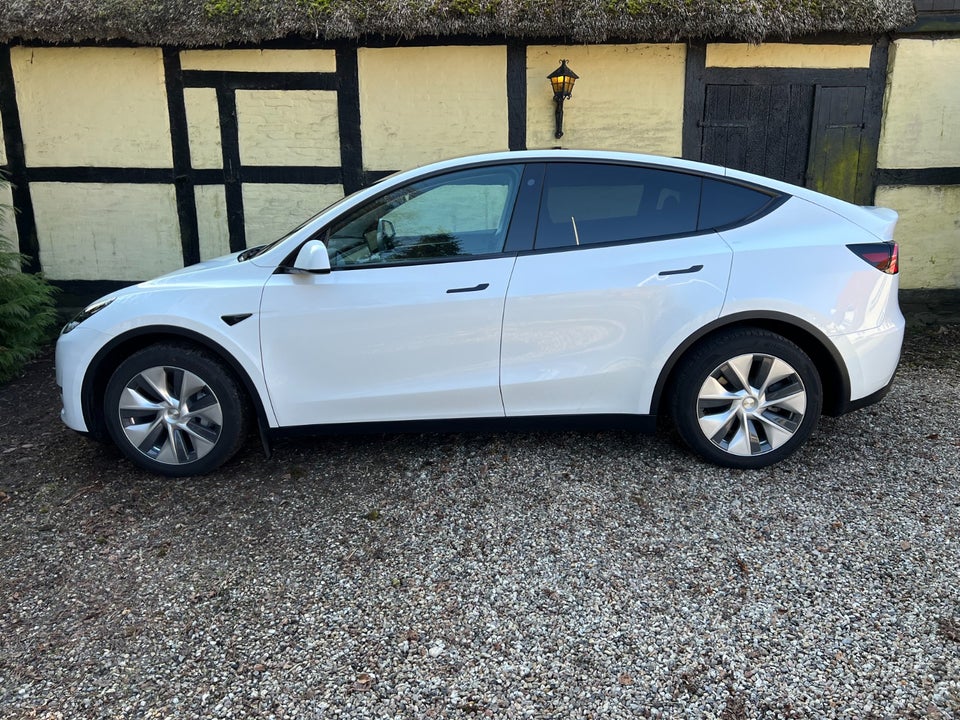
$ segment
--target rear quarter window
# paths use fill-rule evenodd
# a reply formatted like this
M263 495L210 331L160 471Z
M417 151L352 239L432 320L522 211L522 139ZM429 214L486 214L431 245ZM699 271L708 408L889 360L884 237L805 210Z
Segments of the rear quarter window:
M704 178L702 188L700 211L698 230L709 230L739 224L759 213L776 200L776 196L756 189L709 178Z

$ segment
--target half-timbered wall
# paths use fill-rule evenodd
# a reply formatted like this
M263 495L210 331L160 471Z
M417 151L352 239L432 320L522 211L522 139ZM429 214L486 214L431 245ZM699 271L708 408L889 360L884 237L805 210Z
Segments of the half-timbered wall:
M905 287L960 287L960 124L960 39L901 38L893 42L883 127L879 148L876 203L900 209L901 219L898 227Z
M274 238L329 203L389 173L447 157L485 151L563 146L627 150L717 162L812 187L861 203L876 201L900 210L904 287L960 287L957 218L960 214L960 109L954 77L960 76L960 39L905 38L892 41L743 44L623 44L559 46L514 42L417 45L274 47L267 49L181 50L171 48L14 46L0 48L0 161L15 185L4 193L21 210L7 232L47 275L68 289L90 294ZM563 141L554 139L552 94L545 76L565 57L581 78L566 108Z
M12 239L16 249L17 237L17 232L13 209L13 197L12 190L8 185L0 186L0 237ZM4 138L2 123L0 123L0 168L7 166Z

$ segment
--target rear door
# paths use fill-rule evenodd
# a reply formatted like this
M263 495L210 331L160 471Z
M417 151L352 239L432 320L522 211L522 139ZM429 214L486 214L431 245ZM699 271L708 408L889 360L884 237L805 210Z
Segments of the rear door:
M570 414L648 413L651 394L663 364L677 345L697 328L720 316L731 265L731 250L712 229L698 229L702 177L669 170L612 164L555 162L547 165L534 250L518 256L505 305L500 383L507 416Z

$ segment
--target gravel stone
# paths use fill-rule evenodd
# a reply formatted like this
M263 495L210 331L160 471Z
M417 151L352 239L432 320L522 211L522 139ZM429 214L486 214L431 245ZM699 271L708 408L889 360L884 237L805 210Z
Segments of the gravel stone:
M62 427L49 356L0 391L0 718L758 718L959 718L960 707L960 325L911 329L896 386L883 403L840 418L825 418L804 450L764 471L732 471L699 463L666 431L650 438L621 431L482 435L386 435L282 440L267 461L254 440L232 463L204 479L169 480L142 474L114 452Z

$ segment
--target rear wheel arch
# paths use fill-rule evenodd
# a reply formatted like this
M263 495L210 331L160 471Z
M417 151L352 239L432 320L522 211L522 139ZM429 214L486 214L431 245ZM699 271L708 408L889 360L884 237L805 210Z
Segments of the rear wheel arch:
M670 414L677 432L688 447L701 457L720 466L743 469L762 468L786 458L802 446L818 423L822 405L822 387L818 370L811 359L799 346L777 333L744 325L712 334L681 358L669 398Z
M181 328L164 326L152 326L133 330L116 337L99 351L89 365L83 381L81 393L83 414L89 433L99 440L109 440L102 412L102 400L112 373L122 362L138 351L155 344L175 344L192 346L211 354L231 371L245 393L257 416L257 420L261 427L268 426L263 400L253 381L243 366L223 347L209 338L198 333Z
M813 362L820 377L823 393L823 413L829 415L839 414L849 405L850 381L842 358L824 334L813 326L797 318L778 313L742 313L735 315L723 317L705 326L682 342L667 360L655 386L650 413L656 415L664 415L669 407L670 389L683 360L689 353L719 334L732 329L745 328L755 328L769 331L785 338L795 344L808 355Z

